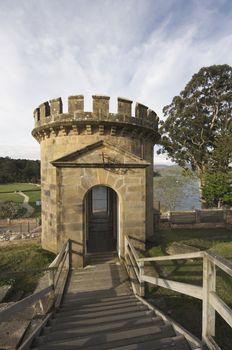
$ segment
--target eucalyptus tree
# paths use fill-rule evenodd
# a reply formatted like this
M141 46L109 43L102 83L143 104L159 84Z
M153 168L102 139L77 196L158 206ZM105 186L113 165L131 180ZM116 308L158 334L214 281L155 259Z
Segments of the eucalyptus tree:
M205 174L209 171L215 171L219 168L226 172L228 171L231 159L232 150L231 146L232 118L232 67L226 65L215 65L201 68L198 73L194 74L192 78L180 94L174 97L170 105L165 106L163 110L166 120L161 123L160 131L162 135L160 153L167 152L171 159L184 168L191 167L196 173L199 179L201 191L204 186L204 180Z

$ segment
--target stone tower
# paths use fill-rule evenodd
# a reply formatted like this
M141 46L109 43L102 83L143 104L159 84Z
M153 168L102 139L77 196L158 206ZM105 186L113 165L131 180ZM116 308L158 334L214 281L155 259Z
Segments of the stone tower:
M31 133L40 144L41 152L42 240L42 246L50 251L58 252L63 243L69 238L72 243L72 260L74 266L84 266L86 254L98 251L117 250L121 257L124 253L124 234L130 235L136 248L143 250L146 239L153 235L153 147L159 138L158 129L158 118L155 112L142 104L136 103L134 116L132 116L132 101L122 98L118 98L118 113L109 113L109 97L96 95L92 97L92 112L84 112L84 95L77 95L68 97L68 113L63 112L61 98L53 99L40 105L34 112L35 127Z

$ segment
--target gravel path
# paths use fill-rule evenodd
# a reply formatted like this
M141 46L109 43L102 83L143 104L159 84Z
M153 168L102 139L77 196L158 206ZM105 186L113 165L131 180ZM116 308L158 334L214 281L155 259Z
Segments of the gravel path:
M29 204L29 198L26 194L22 192L18 192L18 194L24 197L24 200L22 205L27 211L26 217L27 215L27 217L31 216L34 212L34 208Z

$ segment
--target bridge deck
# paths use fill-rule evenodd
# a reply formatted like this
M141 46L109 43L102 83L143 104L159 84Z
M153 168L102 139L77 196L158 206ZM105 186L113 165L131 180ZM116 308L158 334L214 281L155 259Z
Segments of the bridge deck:
M166 323L145 305L135 297L132 292L126 271L115 255L108 254L90 256L88 267L83 269L71 270L62 304L44 329L42 334L36 338L33 344L33 348L44 350L66 350L70 349L101 350L105 349L132 350L150 350L161 349L170 350L189 350L190 348L187 342L183 336L176 335L171 325Z
M64 302L71 299L94 298L109 297L132 294L131 288L127 273L124 267L120 263L116 255L108 254L99 255L94 253L89 259L86 267L82 269L72 270L70 274L64 299Z

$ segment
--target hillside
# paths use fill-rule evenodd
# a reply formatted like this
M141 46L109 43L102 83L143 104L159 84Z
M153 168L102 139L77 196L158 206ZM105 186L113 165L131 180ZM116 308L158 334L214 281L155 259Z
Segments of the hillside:
M22 159L12 159L8 157L0 157L0 183L26 182L31 182L35 183L40 181L40 161L36 160L36 161L32 160Z

